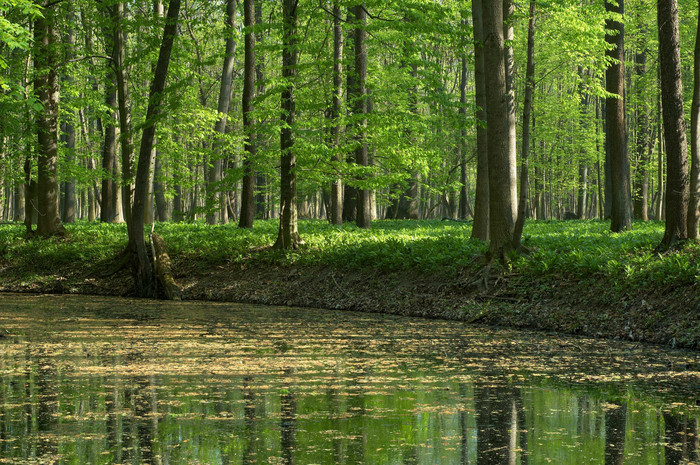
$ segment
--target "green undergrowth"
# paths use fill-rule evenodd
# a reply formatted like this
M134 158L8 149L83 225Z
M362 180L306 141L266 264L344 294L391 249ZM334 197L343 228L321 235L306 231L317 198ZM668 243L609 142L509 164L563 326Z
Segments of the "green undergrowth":
M455 275L463 269L476 269L486 248L482 242L470 239L471 227L469 223L438 221L374 221L370 230L357 229L354 225L334 226L322 221L301 221L298 229L306 245L297 251L281 252L269 248L276 236L278 222L258 220L252 230L238 229L235 224L208 226L202 223L157 224L154 230L163 236L176 265L185 263L202 269L228 263L255 265L307 266L312 265L328 266L340 269L370 269L387 272L414 271ZM612 288L678 287L696 283L700 274L698 260L700 244L686 244L678 250L663 254L653 251L663 235L663 222L635 223L633 231L617 234L609 233L609 222L585 221L531 221L526 224L523 243L531 253L523 256L514 255L509 265L511 273L536 277L584 280L601 277L608 278ZM22 225L0 225L0 263L17 272L40 274L79 266L86 269L105 268L126 245L126 227L119 225L80 222L67 227L67 238L36 239L25 241Z

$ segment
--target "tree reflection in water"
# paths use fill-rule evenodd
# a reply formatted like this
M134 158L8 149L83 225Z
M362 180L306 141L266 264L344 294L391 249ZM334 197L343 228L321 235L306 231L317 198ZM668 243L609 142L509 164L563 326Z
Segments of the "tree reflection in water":
M137 319L138 311L131 310L121 319L114 316L114 304L82 301L74 310L38 310L32 299L31 305L4 310L0 301L0 324L20 336L0 340L0 463L29 464L57 462L103 465L118 463L247 465L288 464L537 465L548 463L626 465L685 465L698 463L698 409L693 407L698 391L676 396L676 386L698 386L696 375L684 372L645 376L644 368L660 359L657 348L642 348L652 356L623 363L640 367L640 382L631 387L616 380L622 363L608 367L609 360L625 360L634 349L625 345L611 358L615 343L576 340L576 351L561 352L566 340L506 333L445 322L384 317L380 326L372 315L242 307L233 315L228 307L198 306L194 316L187 305L145 311L147 319ZM572 366L593 373L587 383L572 382L558 373L571 373ZM657 380L674 379L673 389L657 389ZM695 356L663 351L663 358L691 359ZM580 368L587 358L602 361L598 366ZM90 314L91 305L110 307ZM529 348L518 358L516 350L521 345ZM55 313L65 312L67 319L55 319ZM547 365L557 359L569 364ZM670 400L654 392L670 393Z

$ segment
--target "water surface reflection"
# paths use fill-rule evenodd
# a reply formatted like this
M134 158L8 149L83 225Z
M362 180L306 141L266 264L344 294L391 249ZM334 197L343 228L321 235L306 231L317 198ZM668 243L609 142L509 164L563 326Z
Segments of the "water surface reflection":
M640 345L547 336L537 333L501 331L448 322L315 310L193 303L176 304L101 298L1 295L0 300L0 328L10 335L0 339L0 463L299 464L651 464L662 465L699 464L698 401L700 390L700 355Z

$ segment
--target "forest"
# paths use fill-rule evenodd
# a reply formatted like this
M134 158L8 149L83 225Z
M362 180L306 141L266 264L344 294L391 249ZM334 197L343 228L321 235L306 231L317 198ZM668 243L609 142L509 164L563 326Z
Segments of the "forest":
M56 1L2 0L0 28L0 209L3 261L15 265L44 247L70 257L70 249L82 248L130 265L138 296L156 296L159 282L178 297L167 249L197 255L194 236L217 237L202 248L217 257L226 253L221 244L238 240L229 257L256 255L255 262L303 261L332 264L337 259L316 251L319 233L329 245L341 231L355 262L363 262L363 230L378 231L427 228L427 237L458 230L465 243L436 257L429 251L411 262L450 268L479 256L485 272L469 281L487 288L492 265L528 270L566 266L546 254L576 251L567 275L606 270L612 277L640 271L654 283L669 265L682 286L698 277L695 258L700 212L699 114L700 105L700 53L696 52L697 6L682 0L579 3L566 0L511 2L401 1L184 1ZM394 253L392 270L406 267L392 243L406 243L398 236L383 242L383 253ZM120 252L98 237L108 228L120 238ZM584 249L576 249L574 235L589 237ZM607 250L597 242L609 228ZM557 226L549 220L571 220L572 226ZM535 254L525 266L510 263ZM554 237L561 233L569 239L558 246ZM413 227L397 220L418 220Z

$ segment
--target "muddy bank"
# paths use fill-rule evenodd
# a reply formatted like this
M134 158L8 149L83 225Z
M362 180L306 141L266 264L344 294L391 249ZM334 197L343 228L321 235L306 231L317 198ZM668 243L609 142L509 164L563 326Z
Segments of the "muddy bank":
M385 313L465 321L473 323L536 329L597 337L623 339L698 349L700 345L700 299L697 286L657 289L634 295L619 289L614 289L601 277L578 282L554 276L532 280L528 276L492 274L486 288L472 273L452 274L421 273L415 271L383 273L371 270L340 270L327 267L298 267L222 265L206 270L194 264L180 262L175 265L176 280L182 287L184 300L206 300L309 307ZM24 279L6 267L0 275L0 292L17 292L68 293L130 296L132 287L131 278L126 270L107 278L72 270L47 274L38 279Z

